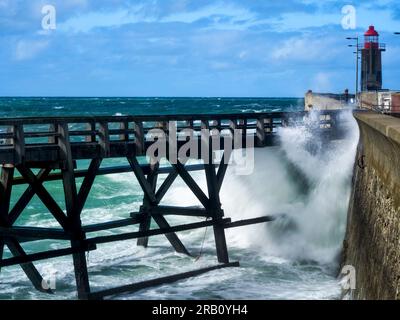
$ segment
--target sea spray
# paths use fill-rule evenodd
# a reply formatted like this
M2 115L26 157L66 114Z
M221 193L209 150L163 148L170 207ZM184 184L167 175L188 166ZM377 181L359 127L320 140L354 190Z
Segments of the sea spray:
M278 215L279 219L265 225L253 226L230 235L237 245L252 247L268 256L280 257L286 259L300 261L310 260L323 264L332 262L340 250L345 228L347 208L349 199L351 174L358 140L358 129L351 112L343 112L340 119L346 123L346 138L339 141L325 142L310 128L319 115L315 112L310 116L310 126L287 127L279 130L281 148L266 148L256 152L255 175L244 177L229 176L222 193L224 208L229 216L236 218L244 218L267 215Z

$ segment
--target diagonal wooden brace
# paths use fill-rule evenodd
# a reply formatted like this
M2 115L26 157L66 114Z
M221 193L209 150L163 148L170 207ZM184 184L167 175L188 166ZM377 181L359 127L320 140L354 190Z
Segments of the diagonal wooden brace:
M53 293L51 289L45 288L44 284L44 280L32 262L27 262L25 263L21 263L20 265L23 270L36 289L41 292L49 293ZM16 257L23 257L27 256L27 255L17 240L10 238L5 240L5 244L6 243L11 253Z
M153 205L150 198L145 194L143 200L143 204L140 209L143 220L139 226L139 231L147 231L150 229L151 221L151 216L149 210ZM150 170L151 170L147 177L146 181L150 186L152 194L155 192L157 183L159 166L158 161L156 164L151 166ZM149 239L148 237L144 237L137 240L137 245L140 246L147 247Z
M8 220L9 226L12 226L16 221L29 203L35 194L35 190L32 185L29 185L29 186L25 191L9 213ZM47 177L51 171L51 169L41 169L36 178L39 183L43 183L43 182Z
M168 240L174 248L176 252L188 255L188 256L192 256L183 244L177 235L173 232L169 233L164 234ZM153 215L152 217L157 224L162 229L170 228L171 227L165 218L161 215Z
M69 229L68 221L63 211L48 192L37 178L30 169L22 165L17 167L18 170L21 174L26 180L33 188L35 192L44 204L49 210L60 224L66 231Z
M204 207L207 208L209 207L209 200L202 190L188 172L183 164L182 165L179 161L175 164L171 164L175 169L184 182L185 182L190 189L195 195Z
M142 189L146 197L148 198L151 203L156 203L156 198L153 190L150 184L147 180L144 174L142 169L139 164L135 156L133 156L127 158L130 165Z

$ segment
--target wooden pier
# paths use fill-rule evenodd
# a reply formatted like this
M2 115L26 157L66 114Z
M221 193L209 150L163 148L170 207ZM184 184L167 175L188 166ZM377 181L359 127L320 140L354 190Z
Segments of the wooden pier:
M232 263L229 258L224 229L271 221L274 217L263 217L233 222L224 215L219 195L232 152L236 148L268 147L278 144L277 129L282 126L303 125L307 112L198 115L77 117L21 118L0 119L0 162L1 166L0 203L0 268L19 264L37 290L52 293L51 289L43 288L43 278L32 262L63 256L71 255L73 260L78 299L101 299L108 296L171 282L220 268L238 266L237 262ZM216 266L101 291L91 292L88 270L85 253L95 249L97 244L137 239L137 245L146 247L151 236L164 235L178 253L191 255L177 235L178 232L207 227L213 227L218 262ZM82 225L81 216L91 189L98 175L133 172L143 192L143 202L138 213L127 213L126 219L90 225ZM59 228L43 228L32 226L14 226L19 217L36 194L58 223ZM182 207L159 205L178 175L201 203L201 207ZM342 134L339 111L320 111L320 121L312 128L328 139L339 139ZM22 247L23 243L43 240L65 240L67 248L27 254ZM200 152L189 152L188 157L202 160L201 164L189 165L184 161L173 161L174 153L184 147L189 139L198 151L209 148L207 156ZM168 147L164 156L170 162L169 166L160 165L158 157L145 157L156 141L160 142L163 138ZM62 180L65 200L65 206L58 203L44 186L44 182ZM165 219L169 214L192 217L204 217L204 221L173 226ZM207 192L203 191L189 173L194 170L204 170L207 182ZM136 226L133 232L101 236L91 236L95 232L123 227ZM102 161L109 158L127 158L127 166L101 167ZM27 185L26 190L11 208L12 188L16 185ZM210 149L216 135L212 134L206 139L201 135L202 129L218 133L219 145L218 150ZM77 169L77 160L91 160L87 169ZM214 150L224 153L218 164L214 158ZM5 245L12 254L12 258L2 258ZM161 186L156 188L159 175L167 175ZM76 178L84 178L78 191ZM160 227L151 230L151 219ZM171 132L171 122L174 126L176 132ZM235 144L235 135L241 144ZM161 134L154 138L154 132ZM175 147L171 153L171 144Z

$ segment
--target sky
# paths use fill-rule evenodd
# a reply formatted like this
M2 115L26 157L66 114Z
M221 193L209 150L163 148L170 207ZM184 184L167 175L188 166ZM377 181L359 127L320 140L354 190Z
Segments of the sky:
M383 53L383 79L385 88L400 89L400 36L393 35L393 31L400 31L400 4L398 0L334 1L330 0L102 0L0 0L0 96L127 96L278 97L302 97L308 89L321 92L341 92L346 88L355 91L355 56L346 37L362 36L370 24L374 24L380 35L380 41L387 44L387 51ZM55 19L42 9L49 5L55 9ZM355 11L345 11L352 5Z

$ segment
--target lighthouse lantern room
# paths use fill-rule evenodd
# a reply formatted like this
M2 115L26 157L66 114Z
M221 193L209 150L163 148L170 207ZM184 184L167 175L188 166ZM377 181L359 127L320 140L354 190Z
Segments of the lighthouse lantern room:
M364 43L361 48L361 91L376 91L382 89L382 61L381 54L385 49L385 45L380 43L379 42L379 35L373 26L369 26L369 29L365 32L364 37Z

